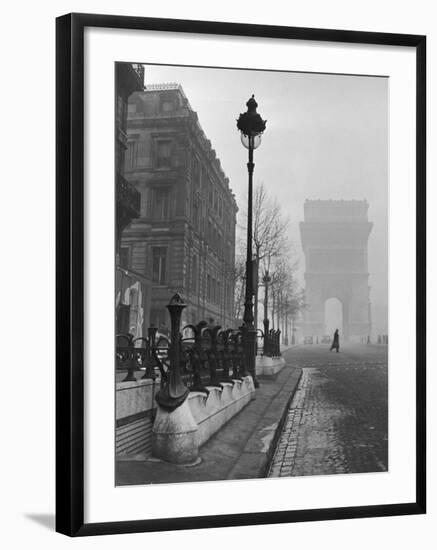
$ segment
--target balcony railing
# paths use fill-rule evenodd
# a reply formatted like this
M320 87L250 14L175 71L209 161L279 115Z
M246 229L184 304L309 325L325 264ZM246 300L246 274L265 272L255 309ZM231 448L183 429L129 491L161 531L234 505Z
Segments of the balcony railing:
M119 175L118 176L116 191L117 215L124 218L136 218L140 216L141 200L141 195L130 182L128 182L123 176Z

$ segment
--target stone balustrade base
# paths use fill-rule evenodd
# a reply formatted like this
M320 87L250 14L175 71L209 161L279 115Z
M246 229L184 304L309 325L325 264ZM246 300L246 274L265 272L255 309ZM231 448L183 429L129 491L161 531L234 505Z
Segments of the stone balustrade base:
M165 411L158 406L158 412L152 430L152 453L154 457L176 464L185 464L195 462L198 456L199 448L203 444L255 397L255 390L252 377L248 376L240 380L235 380L231 383L221 383L222 387L208 386L208 396L203 392L191 392L184 404L171 412Z
M273 376L280 372L285 365L285 361L283 357L278 357L256 356L256 376Z
M203 444L227 422L255 397L255 389L251 375L240 380L234 380L233 383L222 383L223 388L214 387L208 386L209 394L208 396L200 392L191 392L189 396L189 404L194 417L197 423L198 429L199 446Z
M198 455L199 443L197 431L197 424L194 419L187 399L184 403L173 411L169 412L158 406L155 420L152 430L152 455L165 461L177 464L184 464L196 462Z

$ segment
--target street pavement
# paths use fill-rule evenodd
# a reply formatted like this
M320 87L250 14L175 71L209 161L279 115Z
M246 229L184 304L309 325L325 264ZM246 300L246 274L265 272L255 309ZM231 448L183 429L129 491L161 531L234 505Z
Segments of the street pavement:
M256 397L226 424L206 443L200 449L200 461L193 465L174 465L143 455L120 457L116 460L116 485L130 485L154 483L169 483L222 480L229 479L250 479L266 477L277 439L280 433L288 406L300 379L302 370L286 365L276 376L260 378L260 387L256 392Z
M282 432L279 438L270 467L269 477L320 475L388 471L388 387L387 346L357 344L341 346L339 353L329 351L329 345L302 345L288 350L283 354L288 365L302 369L303 373L289 408Z

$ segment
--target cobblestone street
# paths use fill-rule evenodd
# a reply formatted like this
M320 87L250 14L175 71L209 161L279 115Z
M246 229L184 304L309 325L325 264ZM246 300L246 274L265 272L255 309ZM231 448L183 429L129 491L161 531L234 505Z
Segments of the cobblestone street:
M342 347L339 353L329 352L329 347L318 345L307 345L286 351L284 355L288 363L304 369L301 380L291 403L281 436L277 445L269 473L269 477L319 475L386 471L388 467L387 346L359 345Z

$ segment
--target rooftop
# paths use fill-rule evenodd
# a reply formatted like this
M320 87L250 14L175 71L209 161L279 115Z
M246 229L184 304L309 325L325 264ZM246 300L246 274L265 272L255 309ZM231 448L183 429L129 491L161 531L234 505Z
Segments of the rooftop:
M304 218L305 222L322 222L367 221L367 213L369 206L367 200L345 200L339 199L319 200L321 199L312 200L306 199L304 206Z

